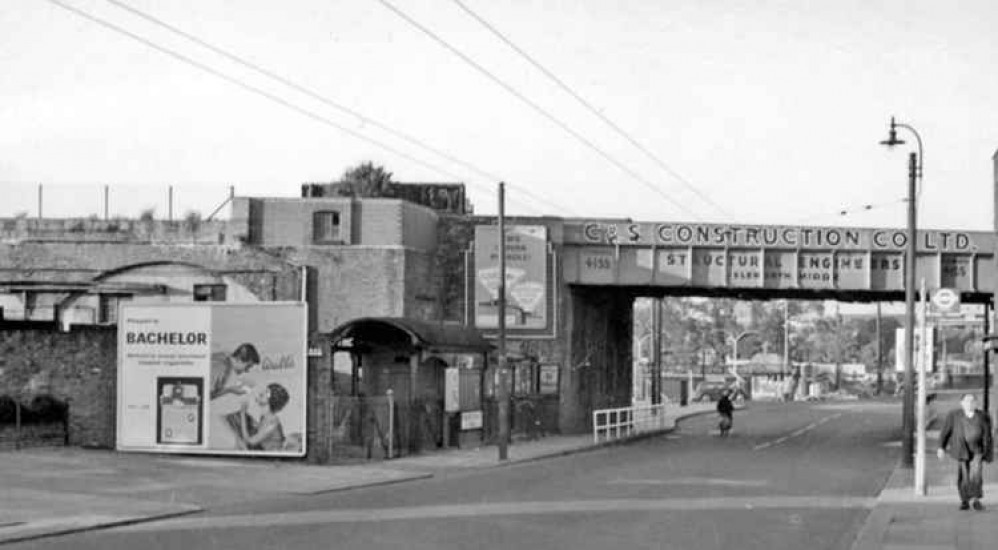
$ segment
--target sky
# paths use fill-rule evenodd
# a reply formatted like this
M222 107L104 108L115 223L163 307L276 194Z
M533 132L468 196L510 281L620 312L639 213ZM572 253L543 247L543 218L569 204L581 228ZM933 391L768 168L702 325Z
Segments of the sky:
M335 181L348 167L370 160L387 168L399 182L464 182L477 213L495 214L498 181L506 181L509 214L626 218L655 221L904 227L910 133L898 131L909 144L891 149L882 146L891 116L917 129L924 142L924 179L919 201L919 226L946 229L988 230L993 227L993 155L998 147L998 9L989 1L869 0L788 1L640 0L625 2L582 0L295 0L280 3L255 0L56 0L148 42L143 43L59 6L52 0L4 0L0 8L0 216L37 215L37 186L41 183L45 216L77 216L100 212L103 185L109 186L112 214L134 215L149 207L166 216L168 186L174 186L175 210L209 212L225 200L230 186L243 196L299 196L301 182ZM145 14L269 72L276 81L141 17ZM480 18L565 85L563 89L479 22Z

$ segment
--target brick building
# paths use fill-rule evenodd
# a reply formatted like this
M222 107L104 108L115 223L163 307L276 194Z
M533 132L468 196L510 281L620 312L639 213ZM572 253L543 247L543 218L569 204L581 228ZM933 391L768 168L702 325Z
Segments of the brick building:
M92 337L106 344L93 360L104 365L66 385L59 373L74 369L64 357L78 357L70 348L86 339L77 336L88 327L114 326L119 302L145 303L209 301L244 302L306 299L309 309L310 373L310 447L329 452L333 435L341 426L344 406L358 408L357 398L366 390L383 394L384 384L376 383L378 362L387 357L385 368L395 368L403 355L413 374L396 397L402 416L419 408L432 418L399 424L431 427L401 435L410 439L397 446L413 452L427 445L457 444L459 437L445 443L443 433L450 425L443 412L443 373L450 363L459 362L474 371L479 386L489 344L458 325L463 313L463 281L455 266L463 268L463 251L439 247L440 217L462 217L412 202L421 196L418 192L407 199L306 196L300 199L234 197L231 220L199 223L144 220L88 220L18 219L0 220L0 320L10 323L41 323L30 330L6 330L0 337L5 353L0 394L21 398L41 391L72 403L73 413L92 420L86 429L90 443L107 446L113 440L113 424L100 414L83 414L82 407L110 411L110 393L97 400L77 398L108 382L102 373L114 370L114 338ZM325 336L359 319L380 319L383 338L355 326L339 333L365 334L366 346L378 341L398 344L396 348L349 354L352 337L337 343L348 345L335 357ZM424 196L449 209L459 203L464 213L463 186L457 199L444 199L454 185ZM40 353L41 346L15 347L24 340L59 341L58 353ZM366 367L368 386L334 382L361 378ZM357 428L353 440L368 437ZM355 411L353 423L364 422Z
M124 300L146 303L219 300L229 302L301 300L308 302L309 378L309 458L323 462L340 454L368 456L413 452L432 446L469 444L493 440L498 422L496 397L495 326L481 321L497 308L481 284L495 280L495 252L478 240L496 219L471 215L461 185L431 184L419 189L395 189L396 198L359 198L337 195L335 187L306 184L300 198L232 197L232 215L228 221L80 220L0 219L0 311L7 322L41 322L72 330L62 336L70 347L83 340L70 335L87 327L114 326L116 306ZM591 410L630 404L630 371L614 365L629 364L631 292L601 293L598 289L566 283L560 262L568 219L540 217L507 219L515 248L526 244L515 240L536 233L532 249L514 250L513 257L534 257L535 279L511 291L516 319L541 320L537 326L508 326L507 351L511 362L512 424L513 432L577 432L589 429ZM73 368L58 355L16 356L19 348L8 344L0 395L24 396L27 380L56 381L47 388L59 398L72 399L85 383L106 384L105 378L82 376L63 386L51 370ZM91 441L114 441L112 425L89 425ZM72 407L107 407L84 399ZM390 388L397 418L387 414ZM0 347L14 338L9 330L0 335ZM386 435L386 425L395 426L394 440ZM86 420L103 417L78 411ZM106 359L115 355L106 349L98 355ZM112 363L92 369L114 370Z

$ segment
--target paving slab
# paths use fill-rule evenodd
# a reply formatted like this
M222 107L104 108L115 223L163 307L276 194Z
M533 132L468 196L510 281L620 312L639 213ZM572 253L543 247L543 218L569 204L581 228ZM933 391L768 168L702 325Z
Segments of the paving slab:
M5 487L4 494L5 505L0 508L0 544L47 536L70 533L98 528L130 524L141 521L169 518L201 511L201 507L193 504L161 502L129 498L96 496L76 493L61 493L55 497L52 492L17 488Z
M915 494L913 470L899 465L891 475L853 545L852 550L914 549L939 548L964 550L995 548L998 540L998 465L985 465L984 503L988 508L983 512L958 510L959 499L955 484L955 463L948 459L940 461L932 454L926 454L926 495Z

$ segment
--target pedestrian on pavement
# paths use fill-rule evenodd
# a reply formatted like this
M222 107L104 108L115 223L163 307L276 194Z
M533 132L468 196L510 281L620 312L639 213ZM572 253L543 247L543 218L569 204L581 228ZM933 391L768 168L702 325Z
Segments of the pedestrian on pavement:
M977 408L976 397L969 393L962 395L959 408L948 413L940 433L938 455L941 460L947 452L958 463L957 486L961 502L959 510L968 510L971 506L978 511L985 509L980 500L983 496L983 462L991 462L993 455L993 438L990 418L985 412Z
M717 402L716 409L721 417L719 424L720 434L722 437L727 436L733 424L733 416L734 406L730 398L730 390L725 389L722 393Z

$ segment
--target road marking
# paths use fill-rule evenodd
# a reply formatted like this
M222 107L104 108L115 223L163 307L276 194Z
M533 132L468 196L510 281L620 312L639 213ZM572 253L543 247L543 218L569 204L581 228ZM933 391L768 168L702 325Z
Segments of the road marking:
M779 445L792 438L798 437L836 418L841 417L843 413L836 413L809 424L787 435L772 441L762 443L754 446L753 451L762 450L775 445Z
M713 478L699 478L694 477L690 478L650 479L617 479L609 481L608 484L613 485L698 485L760 487L768 485L769 481L759 480L745 480Z
M146 532L192 530L229 529L239 527L255 528L343 523L405 521L502 516L532 516L580 513L615 512L701 511L747 509L839 509L872 508L876 503L876 498L843 496L788 496L781 496L688 498L680 499L627 499L469 503L389 508L320 510L263 514L253 514L207 517L186 517L122 527L114 530L118 532Z

